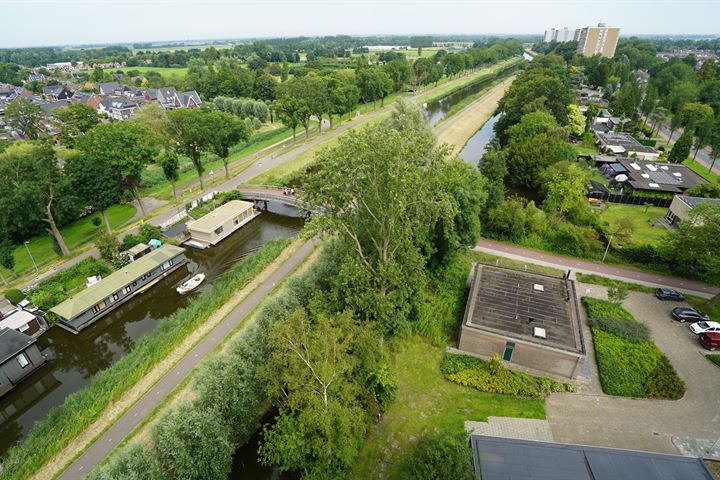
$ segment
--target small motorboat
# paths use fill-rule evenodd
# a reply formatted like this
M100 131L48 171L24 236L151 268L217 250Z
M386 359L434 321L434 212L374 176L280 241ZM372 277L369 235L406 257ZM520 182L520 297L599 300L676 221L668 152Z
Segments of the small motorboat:
M188 280L176 288L176 291L180 294L185 294L190 292L197 288L205 279L205 274L199 273Z

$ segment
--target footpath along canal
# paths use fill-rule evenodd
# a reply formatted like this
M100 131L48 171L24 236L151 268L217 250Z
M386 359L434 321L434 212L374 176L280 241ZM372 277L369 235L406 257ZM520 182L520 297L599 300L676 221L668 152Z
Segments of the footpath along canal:
M211 288L214 281L243 257L253 252L271 239L294 237L304 224L291 207L271 206L276 213L265 212L216 246L205 250L187 249L188 264L173 272L146 292L134 298L77 335L58 327L53 327L37 340L41 350L52 359L47 365L22 382L17 388L0 400L0 455L4 454L12 445L27 435L35 422L43 420L51 408L61 404L68 395L88 385L95 374L109 367L125 355L142 335L152 332L161 320L186 305L190 298ZM192 295L182 296L175 292L175 286L194 272L206 273L206 281Z

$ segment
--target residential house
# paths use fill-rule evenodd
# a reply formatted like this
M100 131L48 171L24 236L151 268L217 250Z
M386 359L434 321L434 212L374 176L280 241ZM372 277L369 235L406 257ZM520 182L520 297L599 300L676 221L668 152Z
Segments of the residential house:
M139 107L137 103L124 97L120 96L121 97L110 97L101 101L98 107L98 112L106 115L116 120L127 120Z
M619 165L623 168L614 169L617 173L622 173L626 178L619 185L629 185L634 191L655 192L674 194L680 194L688 189L700 184L707 184L707 180L688 167L682 164L643 161L637 159L619 158L617 163L610 166Z
M596 142L601 150L617 155L621 155L629 157L633 156L643 160L652 161L657 160L660 155L654 148L643 145L639 142L631 135L627 133L605 132L595 131Z
M120 95L122 91L121 85L117 82L110 82L106 83L102 83L98 84L99 94L105 96L116 95Z
M163 245L126 266L93 284L50 310L58 316L60 326L72 332L77 333L131 298L155 285L163 278L186 263L185 249L172 245Z
M163 87L150 94L149 96L154 95L161 106L167 109L184 108L197 108L203 104L196 91L180 92L180 93L173 87Z
M9 328L2 328L0 331L0 396L5 394L12 390L16 385L46 363L46 359L41 353L36 343L36 339L28 335Z
M73 93L68 91L61 85L54 85L50 86L43 87L43 97L47 100L51 102L55 102L61 100L66 100L72 97Z
M69 106L69 100L57 100L59 101L39 102L37 103L39 107L43 110L46 117L49 118L53 116L53 110L59 108L64 108Z
M186 229L190 239L187 243L191 246L202 249L217 244L238 229L249 222L259 214L259 212L255 212L253 203L239 200L232 200L217 208L211 212L197 220L187 223Z
M42 82L46 80L46 78L44 74L40 73L30 73L27 78L27 82Z
M683 195L674 195L673 199L669 208L666 218L669 224L673 225L677 225L683 221L687 220L693 208L702 203L720 203L720 199L711 198L695 197Z

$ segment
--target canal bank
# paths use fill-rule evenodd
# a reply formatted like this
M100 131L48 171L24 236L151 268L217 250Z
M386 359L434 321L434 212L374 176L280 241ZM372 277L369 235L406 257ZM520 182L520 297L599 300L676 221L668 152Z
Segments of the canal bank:
M207 292L218 278L245 256L257 250L268 241L275 238L289 238L295 236L303 224L301 219L289 217L294 211L285 207L277 207L274 211L286 214L265 213L214 248L203 251L188 250L188 264L160 281L151 289L101 319L77 336L58 328L52 328L39 341L44 352L52 358L48 365L24 382L13 392L0 401L0 451L4 454L8 448L26 435L37 421L43 420L52 407L62 404L68 395L87 386L97 373L108 368L124 356L142 336L153 331L162 320L188 304L197 295L181 296L175 292L175 286L192 273L201 271L206 274L207 281L198 288L198 292Z

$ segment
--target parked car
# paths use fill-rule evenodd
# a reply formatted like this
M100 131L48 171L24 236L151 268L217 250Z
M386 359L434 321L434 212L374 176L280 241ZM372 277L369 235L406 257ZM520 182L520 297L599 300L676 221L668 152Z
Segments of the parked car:
M661 300L680 301L684 301L686 297L679 292L673 289L667 288L658 288L655 292L656 297Z
M714 332L707 332L699 335L698 340L701 345L705 348L709 350L713 351L720 348L720 333Z
M671 313L672 317L682 323L688 321L693 322L706 321L710 320L710 316L703 312L701 312L691 307L677 307L672 309Z
M694 323L689 326L690 330L697 335L704 333L720 333L720 323L716 322L708 321L702 321Z

